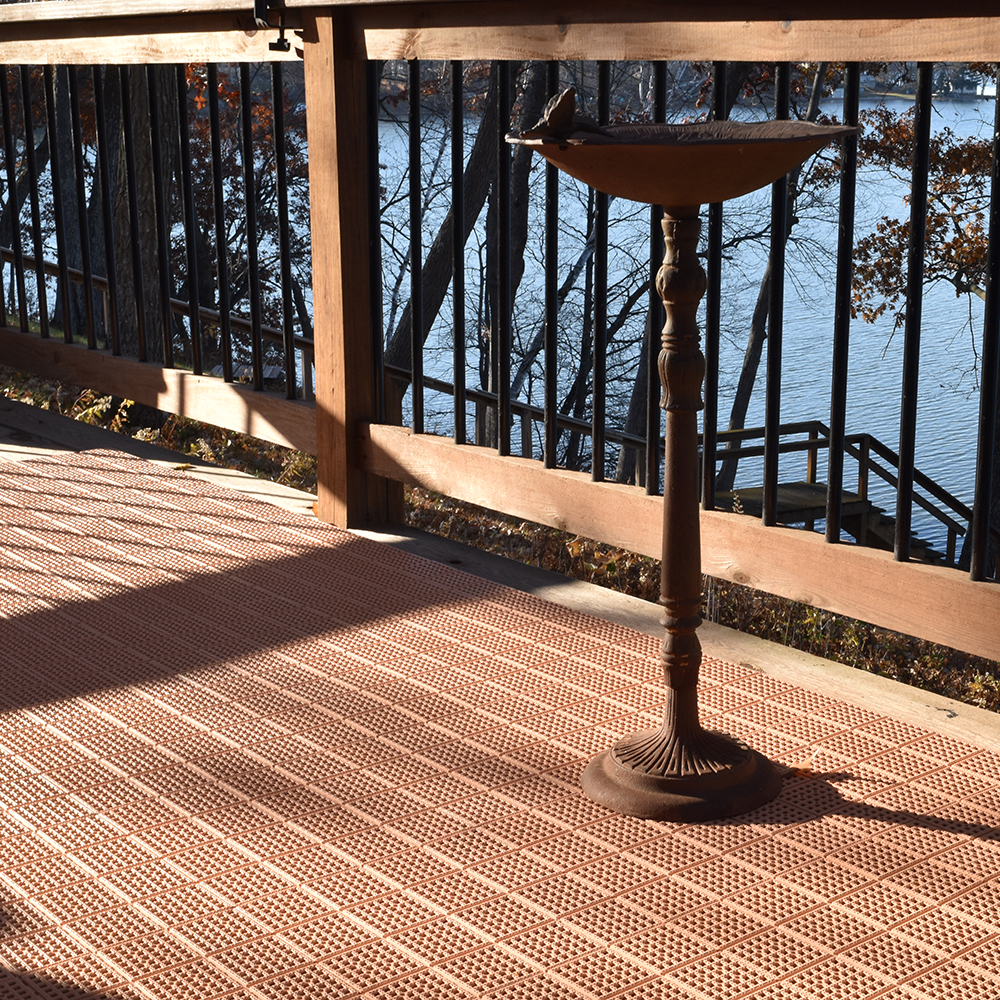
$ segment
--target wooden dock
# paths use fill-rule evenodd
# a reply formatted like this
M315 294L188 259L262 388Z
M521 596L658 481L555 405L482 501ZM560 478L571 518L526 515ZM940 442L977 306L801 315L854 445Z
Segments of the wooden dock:
M842 529L861 545L891 551L894 547L895 521L870 500L850 491L842 491ZM776 512L777 523L785 525L803 525L810 530L826 516L827 484L800 481L778 485ZM716 493L717 509L761 517L763 508L763 485L737 490ZM918 561L936 563L944 561L945 555L934 549L931 542L912 535L911 542L911 557Z
M776 518L779 523L786 524L812 523L825 517L828 486L824 483L799 482L779 484L778 488ZM763 509L763 486L716 493L717 508L760 517ZM871 501L845 490L842 494L842 513L844 517L869 514L873 507Z

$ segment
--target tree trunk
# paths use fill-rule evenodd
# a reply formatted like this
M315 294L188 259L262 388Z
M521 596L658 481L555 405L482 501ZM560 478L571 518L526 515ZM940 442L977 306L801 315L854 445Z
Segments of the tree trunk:
M994 530L1000 531L1000 405L998 405L994 426L995 446L991 473L989 523ZM997 545L988 539L984 573L987 578L1000 578L1000 556ZM964 536L957 568L967 572L971 569L971 523L970 531Z
M772 269L770 259L765 268L752 318L744 359L730 415L729 430L745 428L746 415L759 368L766 336ZM724 459L716 480L716 491L725 492L733 490L738 467L738 458Z
M114 198L115 253L119 285L118 310L122 353L131 356L140 355L138 306L143 305L146 356L149 360L162 362L164 358L164 327L159 282L159 257L158 252L148 79L145 67L133 66L126 69L132 106L123 110L120 76L114 70L108 72L105 98L107 107L109 142L116 152L112 159ZM178 147L176 89L173 67L152 67L156 85L160 117L161 158L169 218L173 216L174 188L171 181L175 172ZM141 234L141 279L134 273L131 246L129 203L122 112L129 114L133 131L136 169L135 185L139 210L138 227Z
M646 431L647 400L649 389L649 367L650 341L653 335L652 326L652 315L647 310L647 316L642 348L630 398L624 429L626 433L642 437ZM637 449L624 444L619 450L614 482L630 484L638 482L637 469Z
M593 260L591 256L587 266L585 284L584 320L579 364L577 373L569 393L561 408L561 412L571 412L575 418L582 419L586 411L586 400L591 384L591 375L593 368ZM565 464L568 469L578 470L582 466L582 434L578 431L571 431L568 441Z
M769 309L769 299L772 276L772 263L769 257L761 282L755 307L740 377L730 415L729 430L744 429L746 414L759 368L766 331ZM828 63L820 62L817 66L805 120L814 122L820 110L820 101ZM790 173L787 189L787 223L784 238L786 243L796 222L794 206L801 166ZM725 459L716 480L716 489L721 492L731 491L734 487L738 464L738 458ZM727 101L732 91L727 87ZM732 444L726 450L732 450Z
M53 69L53 86L55 97L55 133L53 144L55 163L60 179L60 204L55 207L62 229L65 263L68 267L79 269L82 263L82 239L79 223L76 172L74 159L69 86L69 67L59 65ZM71 280L65 288L60 277L57 284L51 323L75 334L85 333L83 289Z
M651 317L647 315L643 346L640 356L635 380L630 397L625 426L626 433L643 436L646 430L646 421L649 372L649 339L651 335ZM751 67L748 62L728 62L727 67L724 117L727 118L735 105ZM614 481L621 483L637 483L637 449L623 445L619 451Z
M31 180L26 166L16 177L16 192L9 192L0 215L0 245L7 247L13 246L13 219L21 219L21 212L30 192ZM48 162L49 156L48 136L46 131L35 149L36 168L39 172L43 171ZM26 254L31 254L30 239L22 236L22 248Z
M463 244L467 241L481 212L490 188L493 164L496 156L497 72L494 65L491 76L480 126L464 172L464 215L461 232ZM451 207L437 233L423 264L423 311L422 328L425 338L440 309L453 275L452 238L453 212ZM410 368L411 352L410 329L410 306L408 302L385 348L385 364L402 368ZM404 392L409 381L394 375Z
M510 177L510 301L505 307L511 310L525 269L524 251L527 243L528 227L528 182L533 154L531 149L522 145L515 145L511 154ZM513 127L513 131L520 131L537 121L547 101L547 67L544 62L534 61L522 64L522 85L519 103L520 115ZM489 378L483 388L490 392L498 392L497 378L498 360L493 354L500 313L496 284L491 279L488 283L488 328L482 336L482 342L490 352L488 365L484 366ZM487 248L487 275L496 274L499 265L498 248L497 199L494 190L489 201L486 224ZM497 439L496 412L491 407L487 416L486 444L495 444Z

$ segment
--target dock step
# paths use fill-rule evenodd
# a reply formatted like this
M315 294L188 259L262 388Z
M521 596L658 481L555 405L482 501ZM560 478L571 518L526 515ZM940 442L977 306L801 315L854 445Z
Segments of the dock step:
M822 483L794 482L778 484L776 516L778 522L784 524L808 523L825 518L827 491L827 485ZM733 510L758 517L762 515L764 487L760 486L718 493L716 497L716 506L722 510ZM866 514L872 507L871 502L845 490L842 494L843 516Z
M848 491L842 493L842 528L860 544L892 552L895 541L895 520L870 501ZM809 527L826 516L827 485L822 483L794 482L777 485L776 522L786 525L804 524ZM763 486L720 492L716 496L717 509L761 517L763 508ZM911 534L910 555L913 560L929 563L940 564L946 561L944 554L934 549L932 542Z

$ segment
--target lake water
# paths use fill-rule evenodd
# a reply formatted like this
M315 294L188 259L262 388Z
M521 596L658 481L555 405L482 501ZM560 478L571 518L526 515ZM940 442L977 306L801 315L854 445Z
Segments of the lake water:
M968 505L972 499L978 418L978 382L973 370L981 339L983 303L978 299L957 298L948 285L924 289L916 466ZM829 424L832 358L837 193L832 190L823 205L811 206L800 201L794 239L787 252L781 422L817 419ZM893 319L886 315L875 324L852 322L847 433L869 433L894 450L898 449L903 331L893 332ZM762 243L745 245L727 262L723 277L723 341L720 357L719 426L726 427L767 249ZM405 133L393 122L382 127L382 184L399 205L387 209L383 219L395 228L395 239L385 244L386 316L397 316L408 295L408 277L398 280L406 249ZM609 277L612 287L611 316L624 295L637 285L630 254L648 257L648 209L616 201L612 207ZM533 220L515 312L515 342L528 340L537 323L543 300L541 262L541 184L533 184ZM871 231L880 216L905 217L908 186L871 169L859 175L856 237ZM467 244L468 385L479 385L477 317L481 315L485 249L483 218ZM643 321L640 309L618 336L609 366L609 407L626 407ZM580 254L585 240L586 195L569 182L562 186L560 251L563 274ZM934 102L933 129L947 127L960 135L991 135L993 101L967 103ZM583 287L570 294L561 314L561 393L568 391L579 349ZM425 360L426 373L451 381L451 323L439 320L428 339ZM738 225L767 227L769 193L758 193L726 206L729 233ZM424 139L424 184L429 192L445 178L436 171L442 156L441 137L430 128ZM431 393L427 397L427 430L452 434L451 400ZM425 216L425 249L449 207L445 184L439 197L429 198ZM763 426L765 351L745 426ZM933 518L914 508L914 532L943 547L945 535ZM873 501L893 513L895 490L873 476L869 486ZM782 456L781 480L804 479L805 455ZM762 483L761 462L743 460L736 489ZM541 365L537 365L522 396L541 404ZM857 468L848 459L844 484L850 489ZM905 110L909 102L885 101L892 110ZM825 476L825 454L820 454L820 479ZM451 314L450 298L442 308L442 317ZM830 102L829 111L839 113L839 102Z

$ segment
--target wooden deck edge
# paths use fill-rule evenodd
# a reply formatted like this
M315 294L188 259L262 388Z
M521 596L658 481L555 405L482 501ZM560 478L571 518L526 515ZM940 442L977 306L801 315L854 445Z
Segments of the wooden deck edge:
M400 0L291 0L285 7L292 33L288 52L268 49L279 33L255 25L251 0L220 0L198 4L189 0L173 7L165 0L148 0L125 13L100 0L52 0L0 7L0 60L8 64L99 64L300 60L306 47L293 32L302 18L315 9L344 11L351 21L351 47L355 55L376 59L598 59L874 61L1000 61L1000 19L986 0L975 0L946 8L929 2L864 4L857 0L841 7L836 17L765 3L629 2L610 10L593 0L582 0L568 9L513 0L494 2Z
M316 454L316 428L315 407L310 403L282 398L273 393L258 392L244 385L225 382L221 379L158 366L112 355L105 351L89 350L52 339L43 339L0 327L0 363L40 376L118 396L312 454Z
M713 511L701 513L703 566L706 573L987 658L1000 660L1000 585L973 582L961 572L943 567L896 562L888 552L848 545L829 545L819 534L791 528L764 528L756 519ZM659 557L661 501L636 487L592 482L587 474L545 469L534 460L499 456L490 449L456 445L448 438L413 434L406 428L366 424L361 430L361 452L364 471L426 488L515 516L593 538L652 557Z
M698 629L704 655L750 667L786 682L846 702L994 750L1000 750L1000 714L977 707L885 677L706 621ZM656 638L662 638L661 610L651 602L477 549L415 528L392 525L373 530L356 530L352 533L459 569L470 574L532 594L562 607L600 618ZM658 668L650 662L651 678Z

